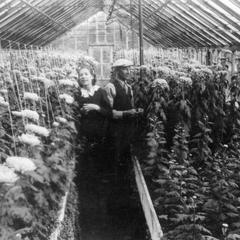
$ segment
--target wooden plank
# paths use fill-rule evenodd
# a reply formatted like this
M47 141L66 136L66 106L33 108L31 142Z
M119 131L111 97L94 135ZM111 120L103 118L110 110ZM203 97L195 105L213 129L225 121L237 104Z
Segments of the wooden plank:
M57 226L52 233L49 238L49 240L58 240L61 230L62 223L64 219L67 202L67 198L69 193L68 190L63 197L62 200L61 208L59 212L59 215L57 221Z
M150 22L153 20L149 19L151 20L145 22L145 29L144 27L145 36L149 36L150 39L151 37L151 41L155 41L160 42L166 46L164 47L168 47L170 46L175 47L179 46L183 47L187 47L188 45L186 44L187 40L184 41L180 39L178 39L178 42L176 41L173 42L169 37L170 33L173 37L174 33L174 32L169 31L165 30L169 33L167 34L163 34L162 29L160 29L161 33L161 35L158 28L157 32L153 27L152 23ZM138 14L133 11L130 13L128 9L118 3L119 7L120 7L126 11L128 15L128 17L129 19L131 15L132 17L133 15L134 19L138 19ZM125 18L126 17L120 16L115 12L114 14L117 16L122 18L124 22L126 21ZM164 35L164 41L161 40ZM144 13L143 15L145 16ZM154 23L155 25L155 22Z
M199 21L197 21L197 23L195 18L195 23L193 23L194 18L190 16L190 12L188 15L188 12L184 11L184 15L182 11L177 8L176 9L176 4L174 4L173 2L167 6L163 14L161 15L166 15L166 17L172 21L176 18L178 22L181 23L180 27L187 25L188 28L195 28L194 32L197 38L199 38L199 43L201 40L201 38L206 38L205 43L206 41L206 43L210 41L215 43L210 45L222 45L224 44L220 44L220 40L211 34L208 29L203 28L204 25ZM153 9L157 7L157 5L153 5L158 3L154 2L156 1L152 1L155 4L150 4L152 5L150 6L154 8ZM158 16L159 18L159 13L158 15L157 13L153 16ZM172 23L169 24L174 26L174 25L173 21ZM211 38L210 39L207 35L211 36ZM154 19L157 21L156 17ZM204 45L200 44L198 44L202 46Z
M36 21L36 20L38 16L33 16L30 21L28 21L26 25L29 27L25 28L27 27L24 28L25 24L23 19L20 20L22 21L18 21L23 25L23 29L22 30L20 26L19 28L19 32L21 32L19 37L18 40L25 40L29 44L36 40L36 36L39 36L43 31L47 36L47 32L52 32L52 30L55 30L57 33L57 28L56 30L51 21L45 21L41 23L42 22ZM51 4L51 8L49 7L44 7L44 13L48 15L49 15L48 12L50 13L51 12L47 10L51 9L53 7L57 7L56 3ZM45 2L46 0L45 1L41 1L43 4L43 6L45 6L47 2ZM42 5L38 7L38 9L42 11ZM58 6L62 6L59 1L58 3ZM55 18L53 19L59 22L57 18ZM55 10L54 12L58 11L59 10ZM64 30L66 30L65 27ZM40 28L39 26L40 24Z
M144 55L143 48L143 25L142 10L142 0L139 0L139 54L140 54L139 58L140 62L140 66L143 65L144 65L144 60L143 53ZM140 76L141 74L142 75L142 72L141 70L140 72ZM141 77L142 80L142 76Z
M151 25L151 29L156 32L160 31L163 37L159 38L158 41L164 42L165 46L168 47L186 47L190 45L192 46L194 45L195 46L200 44L200 41L196 41L193 37L189 38L182 39L181 37L181 33L186 29L184 29L182 23L178 29L178 24L175 24L171 21L169 21L170 17L166 15L165 11L161 11L161 15L158 11L154 13L156 14L152 15L152 19L149 19L147 22ZM144 15L145 19L147 16L146 14L151 14L158 6L157 4L154 8L152 3L145 6L143 11L147 13ZM169 43L170 44L165 45L166 39ZM166 5L165 8L167 7Z
M140 198L145 217L150 233L151 237L152 240L159 240L163 237L163 233L156 213L146 184L140 165L136 157L132 157L134 169L135 177L135 178Z
M222 28L226 28L226 24L220 19L224 17L218 10L213 10L215 9L210 10L202 5L191 2L190 4L190 8L193 7L194 7L195 11L199 12L199 13L207 19L212 22L217 26L219 24ZM239 35L240 34L233 29L239 29L239 24L230 19L229 20L228 22L233 32L234 35L235 33ZM227 32L231 31L227 29L226 29ZM224 21L226 21L225 19Z
M157 12L154 17L155 21L159 22L159 26L161 24L164 28L164 26L171 31L171 33L175 34L174 40L178 42L180 40L186 41L184 40L188 37L188 45L186 46L201 46L212 45L212 42L210 43L208 38L197 31L192 29L193 27L187 24L175 16L174 17L169 15L168 11L163 11L160 16L158 12ZM151 12L152 10L150 9L150 5L149 8ZM177 32L181 32L180 34Z
M95 6L96 4L92 5L94 6L88 4L89 5L85 5L82 7L72 7L66 10L64 14L60 14L60 19L65 16L71 16L76 15L81 13L82 20L83 22L85 17L85 19L89 17L88 15L92 15L99 11L98 7ZM38 39L30 43L34 43L34 44L39 41L43 41L42 45L44 45L48 43L59 36L65 32L63 31L58 32L60 33L55 33L48 35L47 33L47 37L45 39L41 39L41 36L45 36L46 34L44 33L38 34L36 39ZM70 29L71 28L73 27L77 24L74 22L71 23L71 25L68 25ZM89 13L89 9L95 8L93 7L95 7L96 11L94 12ZM85 15L86 11L88 13L86 17ZM96 5L98 6L98 4Z
M46 39L45 40L39 39L39 44L44 45L45 45L56 39L66 32L67 31L62 31L64 32L55 33L57 34L48 35ZM81 15L82 19L83 17L82 21L85 21L83 20L89 18L89 17L88 13L89 14L88 12L86 16L85 17L86 12L85 10L84 14ZM97 9L95 9L95 12L91 12L92 15L96 14L99 10ZM34 44L38 44L38 41L33 41ZM72 27L76 26L76 24L73 26Z
M214 34L215 37L221 41L221 40L226 42L231 43L232 38L230 39L229 33L225 32L225 30L224 29L221 33L217 30L216 30L217 28L222 30L221 23L218 21L217 25L214 25L208 18L204 18L204 15L200 14L199 14L195 11L194 7L190 8L190 6L186 9L187 8L180 5L174 4L173 5L173 6L185 15L192 19L194 21L201 25L201 28L205 29L210 33Z
M166 10L159 15L159 13L155 13L154 18L146 22L147 28L153 30L156 36L160 28L161 36L165 36L163 42L161 37L157 38L158 42L160 41L162 43L167 47L176 47L199 46L203 46L203 43L209 46L218 44L214 43L208 37L203 34L192 24L188 24L185 22L178 16L170 17L169 10L165 9ZM147 13L154 10L153 4L146 6L146 4L144 9ZM184 36L184 40L180 34L175 34L180 31ZM131 11L131 14L135 16L136 15L134 11ZM156 22L160 22L161 25L156 26ZM124 6L117 4L122 8L124 9ZM157 21L158 18L164 21ZM187 35L189 36L187 41L186 36ZM167 45L166 41L170 41ZM164 26L168 23L167 27ZM124 11L127 11L126 7ZM187 34L186 31L189 33Z
M54 23L61 27L67 29L65 30L70 30L70 29L57 21L42 11L25 0L19 0L31 8L47 18Z
M213 0L211 1L217 5L217 6L221 8L225 11L229 13L229 14L235 18L240 21L240 17L239 13L237 13L234 11L228 6L227 5L227 4L220 1ZM205 4L210 5L214 7L210 1L206 2L204 2Z

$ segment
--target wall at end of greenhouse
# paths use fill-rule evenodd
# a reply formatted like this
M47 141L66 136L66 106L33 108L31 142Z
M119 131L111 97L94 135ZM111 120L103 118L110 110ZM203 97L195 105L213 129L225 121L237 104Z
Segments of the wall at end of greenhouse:
M50 44L52 48L63 51L67 51L73 54L76 54L76 51L81 52L87 55L94 57L99 63L96 70L98 80L98 84L102 86L106 84L109 80L111 69L112 62L114 61L116 55L115 53L123 49L138 49L139 45L139 40L138 35L134 33L114 20L109 23L106 22L107 15L103 12L99 12L84 22L78 25L66 34L60 37L54 41ZM144 41L144 48L150 47L151 45Z

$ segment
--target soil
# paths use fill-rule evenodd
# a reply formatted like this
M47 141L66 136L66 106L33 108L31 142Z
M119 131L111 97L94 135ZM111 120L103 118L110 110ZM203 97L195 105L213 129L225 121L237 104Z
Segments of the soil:
M142 240L146 239L146 227L145 220L139 199L134 180L133 172L123 169L121 176L117 179L113 172L113 167L106 161L104 152L95 149L89 153L81 156L79 160L80 164L78 170L77 182L79 198L79 205L81 233L81 239L86 240ZM126 172L130 172L130 174L126 174Z

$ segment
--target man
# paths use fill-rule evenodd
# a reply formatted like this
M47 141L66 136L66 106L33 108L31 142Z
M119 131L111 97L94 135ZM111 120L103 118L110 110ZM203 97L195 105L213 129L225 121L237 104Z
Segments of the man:
M142 109L138 109L134 108L134 104L133 93L131 86L127 83L130 78L130 67L133 65L132 62L126 59L119 59L115 61L112 67L112 78L110 82L106 85L105 89L107 93L108 99L112 108L112 119L110 123L110 141L112 144L114 156L113 157L113 162L115 171L115 175L118 180L122 179L122 172L126 173L129 172L131 161L130 149L130 145L134 132L134 126L135 120L138 115L142 114Z

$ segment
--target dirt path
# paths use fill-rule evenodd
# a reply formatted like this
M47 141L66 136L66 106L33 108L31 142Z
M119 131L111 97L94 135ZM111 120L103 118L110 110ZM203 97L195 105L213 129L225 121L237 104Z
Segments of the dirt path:
M128 188L126 183L120 181L116 183L111 175L104 173L96 173L96 169L88 169L88 171L84 168L82 172L88 172L88 174L82 174L79 186L80 217L81 235L82 235L81 240L144 240L146 227L144 218L140 204L138 199L138 195Z

